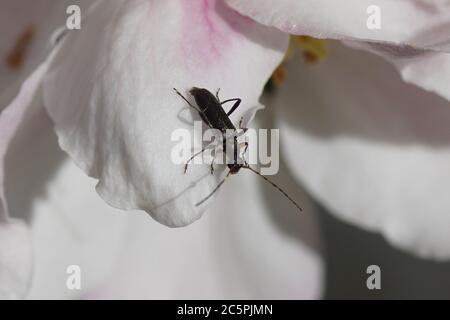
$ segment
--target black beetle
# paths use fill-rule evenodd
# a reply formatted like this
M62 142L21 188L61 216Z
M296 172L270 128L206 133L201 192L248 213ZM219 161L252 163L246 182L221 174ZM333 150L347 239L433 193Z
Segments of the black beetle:
M220 88L214 96L208 89L193 87L189 92L193 97L197 105L196 107L188 101L175 87L174 90L189 106L197 111L203 122L211 128L216 129L221 131L223 135L223 142L224 150L226 147L226 142L230 137L226 137L226 131L231 129L234 133L231 137L234 137L234 162L230 164L226 164L229 170L225 177L209 195L198 203L195 206L199 206L208 200L223 184L228 178L231 175L237 174L242 168L247 169L260 176L278 190L296 206L301 212L302 209L286 192L273 182L253 168L244 160L244 163L238 163L237 154L237 139L238 133L236 128L229 117L239 106L242 100L238 98L229 99L224 101L220 101L219 94ZM232 107L227 113L222 107L222 105L229 102L234 102ZM185 166L185 172L190 161L202 153L207 149L205 148L191 157ZM246 130L242 125L243 119L241 118L239 125L239 129ZM213 162L210 167L213 173ZM248 146L246 143L246 149Z

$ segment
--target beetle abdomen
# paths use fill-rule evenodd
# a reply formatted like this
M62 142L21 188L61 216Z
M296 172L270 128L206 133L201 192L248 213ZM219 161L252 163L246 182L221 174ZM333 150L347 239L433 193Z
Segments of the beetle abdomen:
M203 113L207 123L211 128L217 129L223 131L229 129L236 130L236 128L231 121L229 117L222 107L219 100L210 92L206 89L193 87L190 91L191 94L194 98L198 107Z

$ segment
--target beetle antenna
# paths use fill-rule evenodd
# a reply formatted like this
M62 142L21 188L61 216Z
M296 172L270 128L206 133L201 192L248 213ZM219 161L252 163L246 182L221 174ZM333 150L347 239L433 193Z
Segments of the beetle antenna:
M216 187L209 195L198 203L197 202L196 206L200 206L201 205L209 199L213 194L219 190L219 189L225 182L229 177L231 173L231 169L224 178Z
M301 211L303 211L302 207L294 200L280 187L265 176L261 174L261 173L247 165L248 166L244 166L241 168L245 168L251 171L259 176L265 180L269 183L274 187L280 191L285 197Z
M197 107L193 105L188 101L186 97L185 97L175 88L172 89L175 91L176 95L177 94L192 108L196 110L197 112L202 113L202 111Z

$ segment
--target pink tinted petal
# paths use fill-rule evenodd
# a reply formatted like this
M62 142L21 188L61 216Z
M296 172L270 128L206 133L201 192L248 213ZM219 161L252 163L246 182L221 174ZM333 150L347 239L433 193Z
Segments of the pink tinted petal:
M72 33L66 38L44 86L46 106L55 123L60 145L87 174L100 180L96 189L106 202L121 209L144 209L160 222L170 226L182 226L197 220L206 208L194 205L215 187L218 178L210 176L208 166L192 166L187 174L183 176L183 165L173 165L170 155L175 143L170 140L175 129L193 130L191 110L171 89L175 87L185 94L187 89L194 86L205 87L212 91L221 88L221 99L236 97L243 98L243 104L232 117L236 124L242 115L249 119L260 105L258 99L266 81L282 57L287 45L287 37L277 31L260 25L242 17L230 9L221 1L151 1L135 0L126 2L116 0L101 2L80 32Z
M450 199L448 195L450 176L450 130L450 102L436 95L409 84L404 83L394 68L382 59L371 54L334 44L329 59L316 66L308 67L295 64L276 104L279 112L278 119L283 154L295 174L312 194L334 213L347 221L384 234L391 243L422 256L443 259L450 258L449 214Z
M272 26L291 34L308 35L319 38L366 40L396 43L404 43L415 46L446 51L450 51L450 2L443 0L401 0L397 1L387 0L337 0L333 1L327 0L281 0L277 1L265 0L226 0L229 5L244 15L248 16L265 25ZM381 29L370 30L367 26L367 21L371 15L367 13L368 8L374 5L378 6L381 11Z

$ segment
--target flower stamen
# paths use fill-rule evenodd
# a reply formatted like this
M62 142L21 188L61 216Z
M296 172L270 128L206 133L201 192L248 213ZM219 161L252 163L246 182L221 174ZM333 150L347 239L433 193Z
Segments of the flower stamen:
M317 63L323 60L327 57L328 53L328 48L327 41L322 39L318 39L307 36L292 36L291 38L298 47L302 49L304 58L306 63Z
M17 70L22 66L27 51L31 43L35 33L35 28L32 26L27 26L19 35L16 41L14 46L11 50L6 57L6 63L9 67L9 68Z
M282 64L276 68L271 77L271 79L276 86L281 85L285 79L287 75L287 71L285 67Z
M328 54L328 45L326 40L313 38L308 36L291 36L289 46L285 54L285 56L281 64L276 68L271 77L266 87L266 91L270 91L282 84L287 76L287 71L286 66L288 62L292 61L294 57L297 50L298 49L302 50L302 55L306 64L314 64L318 63L326 58Z

